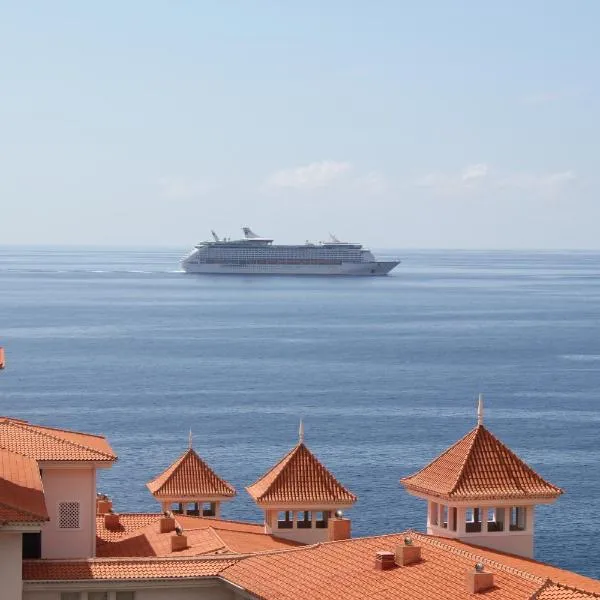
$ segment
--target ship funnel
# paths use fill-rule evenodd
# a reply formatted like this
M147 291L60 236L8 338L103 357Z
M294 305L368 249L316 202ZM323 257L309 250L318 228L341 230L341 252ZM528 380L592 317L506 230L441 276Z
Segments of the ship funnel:
M246 239L257 239L261 237L255 233L248 227L242 227Z

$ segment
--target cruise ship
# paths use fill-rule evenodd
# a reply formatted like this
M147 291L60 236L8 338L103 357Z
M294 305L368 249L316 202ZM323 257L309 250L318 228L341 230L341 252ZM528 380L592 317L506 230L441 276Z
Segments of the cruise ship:
M182 268L186 273L207 274L265 274L288 275L314 275L379 276L387 274L398 265L400 261L377 261L370 250L363 248L361 244L342 242L332 235L330 241L297 245L283 245L273 244L273 239L261 237L247 227L243 227L243 239L220 238L212 231L213 240L200 242L189 255L184 258L181 263Z

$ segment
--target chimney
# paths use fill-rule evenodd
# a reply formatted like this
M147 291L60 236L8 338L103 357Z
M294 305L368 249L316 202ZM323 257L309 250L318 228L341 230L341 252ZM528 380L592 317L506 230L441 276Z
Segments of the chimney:
M175 522L175 518L171 515L166 515L160 518L160 533L169 533L175 530L176 526Z
M333 541L342 540L351 538L351 520L347 518L338 517L334 517L328 519L328 540Z
M481 563L476 563L474 570L469 570L466 574L466 582L467 590L470 594L485 592L494 586L494 577L493 573L485 571L485 566Z
M171 548L172 552L180 551L185 549L188 547L187 542L187 536L180 534L175 535L171 536Z
M394 568L396 565L395 560L395 556L393 552L383 551L377 551L375 559L375 568L379 570L388 570Z
M98 515L100 516L105 514L111 512L112 508L112 502L109 497L101 494L97 495L96 510Z
M409 537L405 537L403 544L397 546L395 552L395 564L398 566L405 566L420 562L421 558L421 547L413 545L412 539Z
M109 512L104 515L104 524L107 529L117 529L120 525L120 518L118 513Z

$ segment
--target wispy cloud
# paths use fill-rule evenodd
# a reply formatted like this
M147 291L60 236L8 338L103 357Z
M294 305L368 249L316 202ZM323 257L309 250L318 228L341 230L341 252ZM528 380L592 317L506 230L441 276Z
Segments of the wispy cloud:
M434 193L442 195L456 195L470 193L483 190L490 191L497 189L512 189L525 191L539 195L553 196L574 183L577 179L575 172L570 170L546 173L518 172L509 173L490 168L486 163L478 163L467 166L458 172L450 173L431 172L422 176L415 181L416 186L430 189Z
M430 188L436 192L451 194L477 188L485 180L489 178L490 170L489 166L484 163L469 164L459 172L451 173L430 172L418 178L415 184L419 187Z
M461 180L466 183L472 182L483 179L488 175L489 169L488 165L483 163L478 164L470 165L465 168L462 173Z
M162 197L173 200L183 200L196 198L204 196L215 189L216 185L205 180L180 177L161 177L158 182Z
M265 185L268 188L282 188L311 189L328 186L347 175L352 170L352 165L347 162L325 160L318 162L314 162L307 165L279 170L271 174L266 178Z
M552 195L560 191L575 182L577 178L576 174L571 170L544 174L520 173L511 174L499 179L497 183L499 187L508 188L512 188L527 191L539 192Z

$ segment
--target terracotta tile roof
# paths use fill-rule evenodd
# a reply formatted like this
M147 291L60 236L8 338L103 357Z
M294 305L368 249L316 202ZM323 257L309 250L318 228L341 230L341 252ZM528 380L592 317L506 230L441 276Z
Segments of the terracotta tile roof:
M259 504L315 503L349 505L355 502L357 497L339 483L331 473L319 461L302 442L296 446L262 477L252 485L246 488L251 497Z
M494 586L484 594L487 599L510 600L530 600L550 586L546 574L520 569L502 563L503 555L484 557L471 547L445 544L443 540L412 532L407 533L326 543L287 551L249 557L224 570L221 576L261 599L268 600L312 600L316 598L327 600L389 600L401 598L416 600L451 600L474 597L466 590L465 575L478 562L483 562L487 570L494 573ZM384 571L377 570L374 566L375 553L380 550L393 552L407 534L412 536L415 545L420 545L422 561L406 567L397 567ZM580 576L583 590L586 584L595 585L600 583ZM550 595L546 600L563 600L560 596L555 598Z
M447 539L434 536L422 536L432 540L436 540L444 545L467 551L476 554L486 560L498 562L507 567L530 573L542 578L547 579L557 584L600 594L600 580L590 578L571 571L565 570L558 567L530 559L497 551L452 539Z
M78 561L46 560L23 560L23 581L48 581L101 580L113 581L118 580L175 579L209 577L217 576L225 568L235 563L235 559L214 559L210 558L194 559L183 558L127 559L103 559L99 558Z
M600 594L569 587L558 584L548 581L546 586L541 590L538 593L535 597L536 600L589 600L593 598L600 598Z
M125 514L120 516L120 526L115 529L106 529L103 517L97 517L97 557L197 556L211 554L240 554L285 549L298 546L297 543L281 539L265 533L263 525L176 515L176 524L183 528L189 546L183 551L171 552L171 538L173 533L160 533L159 525L162 514L145 514L139 515Z
M413 475L403 478L400 482L409 490L454 500L465 500L543 498L554 498L563 493L561 489L547 482L517 456L482 425L479 425L428 465Z
M197 499L204 497L235 497L236 491L230 484L218 476L198 455L191 447L161 474L147 484L148 488L156 498Z
M222 529L216 524L214 531L222 541L226 549L230 552L236 554L245 554L287 549L301 546L302 544L263 533L252 533Z
M39 461L78 461L111 462L116 461L116 456L104 437L42 426L32 425L25 421L4 417L0 417L0 448L28 456Z
M96 517L96 531L97 543L117 541L131 535L135 531L143 528L149 524L158 521L163 513L126 513L119 515L120 525L115 528L107 528L105 525L105 520L103 515Z
M37 462L31 458L12 452L0 448L0 524L19 522L37 522L49 520L46 507L42 483Z

